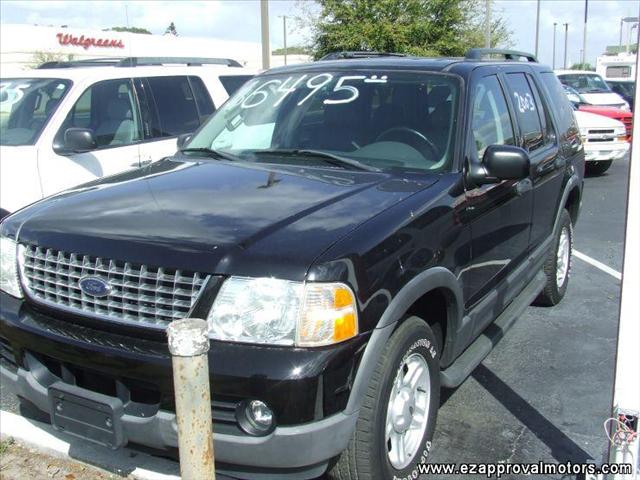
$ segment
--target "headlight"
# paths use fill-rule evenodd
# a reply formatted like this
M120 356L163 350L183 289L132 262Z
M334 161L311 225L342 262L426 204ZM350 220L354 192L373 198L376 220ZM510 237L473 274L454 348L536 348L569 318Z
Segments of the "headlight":
M630 107L628 103L626 102L620 106L620 109L624 111L630 111Z
M580 128L580 133L581 137L586 138L588 134L588 128Z
M5 237L0 237L0 290L1 290L15 297L22 298L22 293L19 282L17 258L17 245L15 241Z
M617 136L626 136L626 129L623 127L616 127L614 130L614 135Z
M276 345L319 346L337 343L353 337L358 333L357 313L354 296L350 288L341 283L302 283L269 278L251 278L231 277L224 282L208 316L210 337L215 339L249 343L259 343Z

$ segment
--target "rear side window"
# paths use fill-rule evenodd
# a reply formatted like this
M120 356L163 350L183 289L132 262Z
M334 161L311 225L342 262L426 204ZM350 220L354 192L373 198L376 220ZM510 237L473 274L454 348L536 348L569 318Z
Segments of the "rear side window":
M535 150L544 144L543 128L538 110L531 87L524 73L514 73L506 75L508 88L516 113L524 141L524 147L531 151Z
M574 119L573 108L568 99L562 85L554 73L550 72L545 72L540 75L544 89L545 89L558 117L559 127L561 131L566 131L573 125Z
M219 76L220 81L230 97L236 91L245 83L253 77L252 75L234 75L230 76Z
M481 79L476 86L474 91L472 125L475 144L479 159L483 156L485 149L491 145L515 145L514 134L507 105L502 88L496 76L489 76Z
M157 114L154 119L151 129L153 137L170 137L193 132L200 126L200 118L195 96L192 90L188 77L184 76L174 76L170 77L147 77L148 84L151 90L153 101Z

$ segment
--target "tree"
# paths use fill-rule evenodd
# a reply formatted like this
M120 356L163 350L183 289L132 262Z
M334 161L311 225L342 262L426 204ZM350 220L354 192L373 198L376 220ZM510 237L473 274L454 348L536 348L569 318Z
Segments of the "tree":
M30 64L33 68L35 68L44 63L53 62L74 61L74 54L66 54L55 52L36 51L32 56Z
M105 31L126 32L140 34L151 34L153 33L145 28L135 27L110 27L112 28L102 30Z
M178 36L178 34L177 30L173 21L172 21L165 31L165 35L169 35Z
M343 50L368 50L394 52L425 56L462 56L469 48L484 46L484 3L477 0L316 0L319 11L313 12L308 3L302 3L303 16L297 18L297 23L311 30L310 49L316 59L328 53ZM492 23L492 46L508 46L511 34L502 18L496 18Z
M287 47L286 52L289 55L309 55L310 53L308 49L304 47L298 46L290 46L292 47ZM272 51L272 55L284 55L286 49L282 48L279 48Z
M572 70L580 70L591 71L595 71L595 69L591 64L587 63L575 63L569 68Z

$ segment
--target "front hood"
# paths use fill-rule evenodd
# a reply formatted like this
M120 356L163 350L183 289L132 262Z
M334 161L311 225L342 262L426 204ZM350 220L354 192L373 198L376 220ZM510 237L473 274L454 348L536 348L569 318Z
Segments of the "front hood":
M619 127L624 127L623 123L619 121L603 115L582 111L574 111L574 112L579 128L585 129L586 128L605 128L609 129Z
M601 93L581 93L585 100L591 104L596 105L622 105L626 103L624 99L616 93L612 92L605 92Z
M43 201L14 215L5 227L5 233L17 233L18 240L60 250L154 266L162 266L211 273L302 279L313 260L328 247L363 222L415 192L435 182L438 176L421 175L418 181L398 178L386 174L329 169L290 167L272 167L214 161L190 162L168 159L153 164L147 168L107 178Z

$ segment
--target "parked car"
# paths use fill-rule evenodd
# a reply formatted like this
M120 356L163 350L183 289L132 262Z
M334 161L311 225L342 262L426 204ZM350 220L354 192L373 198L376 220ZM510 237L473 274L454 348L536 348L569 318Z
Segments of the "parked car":
M563 85L568 98L578 110L605 116L623 123L625 127L626 135L626 141L630 142L632 137L633 125L633 114L629 111L623 110L618 108L603 106L589 104L583 96L574 89L565 85Z
M17 392L21 402L45 413L56 428L115 449L129 442L171 451L177 444L171 361L164 330L170 321L185 317L207 318L211 333L210 363L216 468L236 478L315 478L326 472L333 478L418 478L418 464L428 461L442 388L461 384L531 302L548 306L560 303L569 283L574 228L580 211L585 156L572 107L551 68L538 64L532 55L511 51L474 49L463 59L425 59L370 54L273 69L249 81L206 122L176 155L132 171L105 178L42 201L6 218L0 225L2 282L0 286L0 371L4 388Z
M629 150L632 128L632 113L611 107L596 106L588 104L582 95L570 87L562 85L567 97L572 103L575 110L576 120L580 129L580 134L583 140L587 173L594 175L600 175L606 172L615 160L621 159Z
M606 79L607 83L611 90L621 96L629 105L632 111L634 110L635 87L636 86L635 81L631 80L616 80Z
M177 136L197 129L228 97L238 86L252 76L235 61L226 59L128 58L45 63L35 70L0 79L0 217L42 198L85 182L138 167L175 153Z
M588 103L595 105L609 106L626 110L630 110L629 104L619 95L611 90L601 76L594 72L589 71L571 70L557 70L556 73L562 83L575 89L585 98Z

